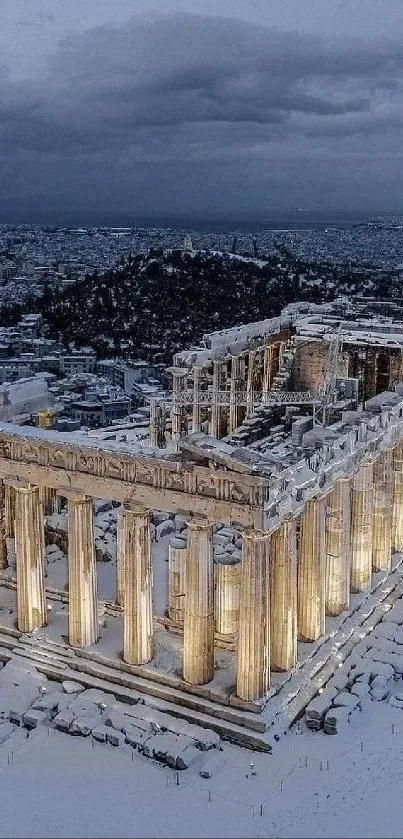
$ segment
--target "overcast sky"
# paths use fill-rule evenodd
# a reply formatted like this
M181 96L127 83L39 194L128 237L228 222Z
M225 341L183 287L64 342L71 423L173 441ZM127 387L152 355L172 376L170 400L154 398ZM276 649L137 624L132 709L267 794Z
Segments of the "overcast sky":
M312 211L403 211L403 0L219 0L84 0L2 0L0 36L0 220L41 220L70 214L119 217L166 217L260 219L300 207Z

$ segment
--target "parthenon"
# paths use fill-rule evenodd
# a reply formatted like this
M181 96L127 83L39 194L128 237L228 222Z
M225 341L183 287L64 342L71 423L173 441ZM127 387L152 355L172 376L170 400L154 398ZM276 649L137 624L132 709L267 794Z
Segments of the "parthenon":
M79 433L66 434L5 423L0 424L1 554L4 569L11 549L15 550L18 630L29 633L45 626L48 619L43 519L54 496L63 498L68 507L68 640L77 649L99 642L97 568L94 539L93 498L105 498L123 504L118 530L117 600L123 612L122 649L125 663L143 666L154 656L153 575L150 535L150 511L165 510L187 518L187 544L171 539L168 571L169 595L166 614L182 640L182 681L196 691L214 678L216 644L227 641L235 661L234 700L259 712L269 692L271 671L289 672L298 662L298 641L314 642L324 633L326 618L349 610L350 594L369 591L373 572L390 571L392 554L403 550L403 387L401 383L403 336L402 324L367 324L362 329L337 315L337 307L312 307L308 312L286 311L280 318L211 336L211 346L186 351L174 358L172 399L151 405L149 446L99 441ZM214 525L240 530L242 561L233 562L230 555L214 551ZM167 416L171 422L171 435L166 434Z

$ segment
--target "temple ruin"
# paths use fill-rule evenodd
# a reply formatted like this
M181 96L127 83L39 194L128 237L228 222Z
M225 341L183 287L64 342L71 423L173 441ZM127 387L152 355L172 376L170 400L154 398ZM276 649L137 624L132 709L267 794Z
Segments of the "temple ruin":
M123 661L129 665L144 666L154 656L153 573L150 532L150 510L164 510L187 518L187 540L173 537L169 546L166 627L176 629L182 648L181 683L196 691L213 680L217 645L224 644L234 659L233 702L259 712L267 699L272 672L288 672L298 663L298 642L315 642L325 631L326 619L349 609L351 594L369 591L373 572L390 572L392 555L403 550L403 322L359 313L348 320L342 303L318 305L296 303L278 318L213 334L203 345L176 355L171 371L173 384L171 399L150 406L150 445L101 442L79 433L67 434L0 423L1 555L4 569L11 550L15 550L18 630L28 634L46 625L47 615L43 518L53 497L62 497L68 505L68 640L73 648L97 644L99 633L96 555L94 541L93 498L106 498L122 504L117 537L117 605L121 609ZM235 527L242 545L241 561L217 545L214 535L217 523L230 532Z

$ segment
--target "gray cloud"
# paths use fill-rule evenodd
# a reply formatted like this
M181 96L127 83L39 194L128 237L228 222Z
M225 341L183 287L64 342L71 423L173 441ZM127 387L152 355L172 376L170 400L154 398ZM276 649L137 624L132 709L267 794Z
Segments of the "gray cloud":
M238 184L243 180L257 191L252 203L272 184L280 197L280 187L288 188L291 202L295 192L289 181L293 177L300 193L304 189L304 181L296 167L305 166L305 191L315 202L326 184L332 188L342 152L347 173L350 165L349 151L359 154L361 144L365 162L362 178L371 177L372 181L363 185L363 197L380 188L378 174L386 170L380 165L377 144L380 134L388 156L400 150L403 121L401 73L403 64L403 47L400 42L380 38L366 43L358 40L325 41L323 38L260 27L245 22L179 13L164 16L140 15L121 27L100 26L63 40L47 64L46 73L29 81L11 81L0 72L0 149L6 171L10 199L20 190L20 174L23 170L34 192L37 178L39 194L62 184L65 192L70 181L101 193L105 183L104 200L109 196L128 204L131 190L140 184L146 190L149 209L157 210L161 201L157 177L149 168L167 166L161 188L173 194L169 174L183 207L190 203L186 191L193 172L198 185L207 172L214 189L225 190L220 200L225 212L225 195L230 208L234 195L239 195L247 211L248 189L243 193ZM335 162L324 176L315 171L314 156ZM378 169L372 172L369 162L372 147ZM107 167L113 177L105 179ZM349 149L339 145L348 142Z

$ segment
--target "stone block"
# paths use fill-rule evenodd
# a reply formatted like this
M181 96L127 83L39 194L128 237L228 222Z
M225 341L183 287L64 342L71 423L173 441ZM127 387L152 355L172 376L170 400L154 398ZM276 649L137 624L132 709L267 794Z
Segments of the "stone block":
M126 717L124 713L118 710L110 709L106 709L103 715L103 720L105 725L113 728L119 731L123 732L128 725L130 725L130 720Z
M43 723L48 719L48 715L46 711L30 709L24 713L22 720L23 724L26 728L33 729L39 725Z
M145 729L132 724L128 726L125 731L125 739L127 743L142 752L145 742L152 736L151 728Z
M373 699L376 701L381 701L387 698L389 694L389 680L381 675L377 675L372 681L370 689L371 697Z
M175 526L174 522L170 519L162 522L156 526L156 539L157 541L167 535L171 533L175 532Z
M176 769L180 770L184 770L188 768L203 759L201 751L193 745L189 745L182 750L177 756L176 761Z
M49 694L45 694L41 696L34 702L32 706L34 710L41 710L45 711L49 713L56 711L58 708L59 700L64 694L54 692Z
M70 727L70 734L78 734L84 736L88 736L92 732L93 728L99 726L99 717L87 715L85 715L75 718Z
M175 529L180 532L184 530L187 526L187 521L186 517L176 514L175 517Z
M90 688L85 690L84 690L80 697L79 697L81 701L86 700L95 704L96 705L101 705L110 706L112 701L116 699L112 694L106 693L96 688Z
M92 737L99 742L105 743L107 740L107 734L110 729L105 725L96 725L92 730Z
M342 691L334 698L333 703L334 707L339 707L343 706L351 709L352 711L359 704L360 700L358 696L354 694L350 693L346 691Z
M84 691L84 686L74 681L68 680L62 681L62 687L63 691L67 694L76 694L80 693Z
M324 731L328 734L336 734L345 728L349 721L350 713L350 709L342 706L340 707L331 708L326 714L324 722Z
M26 709L11 708L8 715L10 722L17 724L21 724L23 715L24 714Z
M107 739L110 744L114 746L121 747L125 744L125 735L122 731L118 731L112 727L108 727Z
M171 518L170 517L169 513L162 511L153 511L152 514L152 520L153 524L157 527L159 524L169 520Z
M59 730L64 731L69 731L70 727L73 722L75 718L74 712L69 709L65 709L57 714L54 720L55 727Z

